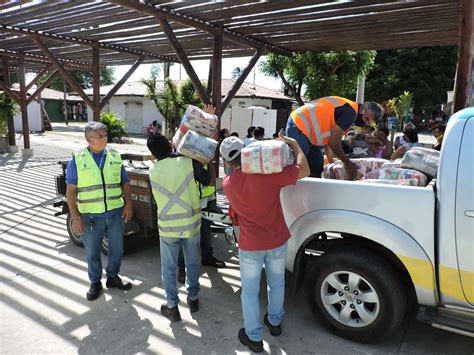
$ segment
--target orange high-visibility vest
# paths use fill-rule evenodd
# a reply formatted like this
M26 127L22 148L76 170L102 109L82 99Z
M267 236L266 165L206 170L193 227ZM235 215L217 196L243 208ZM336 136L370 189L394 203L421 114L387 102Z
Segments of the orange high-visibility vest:
M328 96L313 101L297 109L290 114L296 126L308 139L312 145L321 146L328 144L335 124L335 119L334 115L336 107L342 106L347 103L354 109L357 115L359 104L344 98L336 96Z

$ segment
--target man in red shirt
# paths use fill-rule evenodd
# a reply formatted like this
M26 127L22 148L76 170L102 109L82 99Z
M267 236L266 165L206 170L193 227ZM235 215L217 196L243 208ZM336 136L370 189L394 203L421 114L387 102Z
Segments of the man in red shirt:
M240 153L245 143L236 137L229 137L222 141L220 148L221 155L233 168L233 172L224 178L223 187L230 204L237 214L239 219L240 234L239 243L239 255L242 290L241 298L244 322L244 328L239 330L238 335L240 342L255 352L263 351L262 333L263 329L260 319L259 296L261 269L265 266L268 289L268 311L264 318L265 325L269 327L271 335L276 336L281 334L281 323L284 312L283 308L285 288L285 258L287 251L287 241L291 236L285 221L280 201L280 191L283 187L296 184L297 180L309 176L310 170L305 156L295 139L280 134L279 138L291 146L295 154L296 164L286 167L281 173L265 175L261 174L243 174L240 168Z

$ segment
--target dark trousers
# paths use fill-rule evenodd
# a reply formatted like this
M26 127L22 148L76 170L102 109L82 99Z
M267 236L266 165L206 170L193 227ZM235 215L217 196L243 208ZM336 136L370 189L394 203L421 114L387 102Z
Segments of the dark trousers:
M311 145L310 149L307 155L306 155L308 162L310 170L310 177L319 178L320 178L324 168L324 155L322 151L323 149L322 147Z
M201 256L202 260L207 260L213 257L212 239L211 232L211 224L212 222L206 219L202 218L201 223L200 235L201 235L200 245L201 251ZM185 270L184 258L182 249L180 249L178 260L178 266L180 270ZM215 207L217 203L217 200L208 201L207 207Z

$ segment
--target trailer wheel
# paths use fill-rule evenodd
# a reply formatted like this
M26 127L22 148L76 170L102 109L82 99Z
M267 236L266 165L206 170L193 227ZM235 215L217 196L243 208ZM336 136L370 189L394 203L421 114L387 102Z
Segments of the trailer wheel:
M84 247L84 245L80 236L75 233L74 232L72 226L72 219L70 213L68 213L67 216L67 230L71 241L76 245L80 247ZM108 255L109 247L109 243L107 231L106 231L103 238L101 246L101 251L106 255Z
M72 226L72 220L71 215L69 212L67 215L67 230L71 241L76 245L80 247L84 247L83 243L80 236L74 233Z
M394 268L381 257L369 251L353 247L345 247L326 252L315 261L306 281L308 303L313 314L328 329L338 335L362 343L372 343L382 340L395 332L400 326L406 311L407 294L400 277Z

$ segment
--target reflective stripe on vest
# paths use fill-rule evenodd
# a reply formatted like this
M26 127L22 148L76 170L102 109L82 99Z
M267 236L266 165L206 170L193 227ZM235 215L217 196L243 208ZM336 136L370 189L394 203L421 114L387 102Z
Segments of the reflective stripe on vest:
M158 161L150 170L149 174L153 195L157 204L158 226L160 236L184 238L193 237L198 234L201 222L201 218L198 187L194 179L194 172L192 164L192 160L186 157L178 157L174 158L168 158Z
M291 113L290 115L298 129L306 136L312 145L320 146L328 144L333 129L335 125L335 118L334 116L335 108L342 106L347 103L354 109L357 115L359 106L357 103L341 97L333 96L327 96L304 105Z
M107 148L105 152L105 159L102 171L98 166L88 149L84 147L81 151L74 153L74 159L76 166L78 179L77 188L77 199L78 209L80 213L103 213L123 206L124 202L122 197L121 178L122 161L119 153L114 150Z

